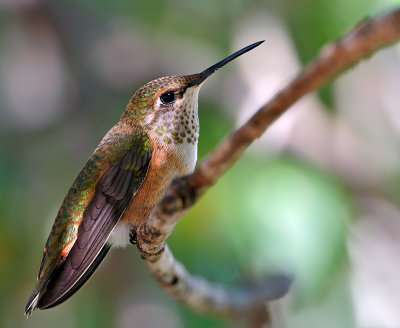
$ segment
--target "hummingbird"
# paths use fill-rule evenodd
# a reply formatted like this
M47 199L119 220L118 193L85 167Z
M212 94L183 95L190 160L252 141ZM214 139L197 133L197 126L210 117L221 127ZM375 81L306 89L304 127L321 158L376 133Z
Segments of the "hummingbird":
M36 284L25 308L25 315L29 316L36 308L47 309L64 302L82 287L92 275L112 247L125 247L129 242L135 243L136 229L146 221L155 205L160 201L166 189L174 178L192 173L197 159L197 145L199 136L198 95L201 86L214 72L234 59L260 45L263 41L259 41L247 46L199 73L190 75L162 77L149 82L134 93L120 119L106 134L73 183L62 203L45 245Z

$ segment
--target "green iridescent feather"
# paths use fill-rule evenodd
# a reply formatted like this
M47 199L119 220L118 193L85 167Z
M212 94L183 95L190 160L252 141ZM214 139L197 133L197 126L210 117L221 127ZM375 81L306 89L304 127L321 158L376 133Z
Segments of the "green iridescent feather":
M131 127L120 124L109 131L77 177L65 198L60 208L49 236L46 243L41 266L38 276L39 280L46 280L51 274L60 261L63 250L70 243L72 244L76 238L79 226L86 208L93 194L103 171L109 164L119 160L125 155L128 150L135 149L136 153L141 154L151 151L151 147L147 133L139 130L132 134Z

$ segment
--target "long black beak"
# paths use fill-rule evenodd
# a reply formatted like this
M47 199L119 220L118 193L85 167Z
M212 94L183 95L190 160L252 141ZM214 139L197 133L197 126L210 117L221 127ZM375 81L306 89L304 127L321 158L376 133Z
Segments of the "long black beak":
M208 68L199 74L200 78L193 81L189 83L188 87L189 87L201 84L204 81L212 74L217 70L236 58L253 49L258 46L266 40L262 40L245 47L231 55L222 60Z

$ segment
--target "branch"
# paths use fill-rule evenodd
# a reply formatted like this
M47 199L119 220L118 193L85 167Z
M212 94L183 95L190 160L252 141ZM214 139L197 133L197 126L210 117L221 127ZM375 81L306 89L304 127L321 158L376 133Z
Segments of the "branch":
M142 257L146 260L151 272L165 289L182 302L199 311L236 314L246 312L263 301L281 297L287 292L290 283L288 277L277 277L258 286L258 290L243 288L236 291L229 291L222 287L213 285L200 278L190 276L181 264L174 259L165 242L177 222L203 193L234 163L247 147L292 105L304 95L319 88L364 57L400 39L400 8L382 15L361 21L347 35L325 46L317 57L290 83L278 93L241 127L219 144L198 166L192 175L175 180L158 206L154 209L147 222L138 229L137 241Z
M234 316L241 316L247 314L257 306L268 300L276 299L282 296L282 291L287 291L290 284L290 280L283 276L271 276L263 282L256 285L248 286L234 290L230 290L220 285L210 283L203 278L190 275L182 265L182 264L175 260L168 246L165 246L164 250L159 256L156 262L148 262L150 271L162 286L178 300L184 303L190 307L202 312L212 312L225 315Z

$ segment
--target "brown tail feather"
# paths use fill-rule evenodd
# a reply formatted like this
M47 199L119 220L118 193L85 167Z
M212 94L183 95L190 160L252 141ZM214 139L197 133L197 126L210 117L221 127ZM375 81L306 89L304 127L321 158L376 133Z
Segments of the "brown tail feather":
M65 301L69 298L81 288L93 274L103 260L106 255L110 249L110 245L105 244L97 256L92 263L84 273L69 290L59 295L60 288L58 278L63 271L63 265L57 271L50 281L45 292L41 294L36 306L40 309L47 309L55 306ZM61 286L61 290L63 290L63 286Z

